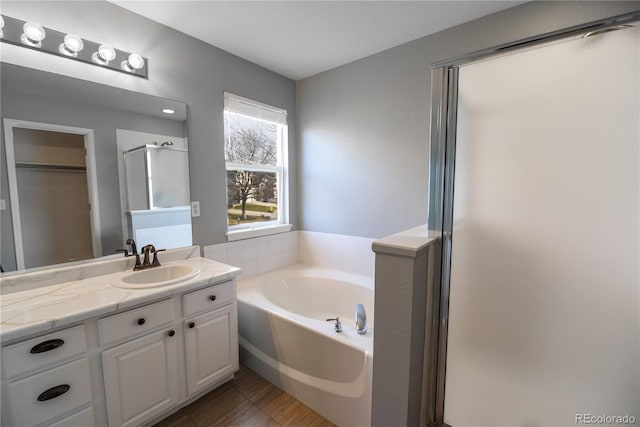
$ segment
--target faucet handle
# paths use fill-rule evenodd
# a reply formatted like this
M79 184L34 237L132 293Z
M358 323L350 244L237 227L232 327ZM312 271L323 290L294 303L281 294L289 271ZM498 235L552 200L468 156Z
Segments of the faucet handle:
M131 246L131 252L132 254L136 254L137 253L137 249L135 241L131 238L128 238L126 242L126 244Z
M140 258L140 254L136 253L132 253L131 256L135 255L135 264L133 270L136 271L142 268L142 264Z
M156 250L153 244L148 244L144 246L143 246L141 250L141 253L144 253L148 251L152 253L154 253Z
M130 256L129 253L128 249L117 249L116 252L122 252L124 253L124 257L128 257Z
M156 266L160 266L161 265L158 259L158 252L165 251L167 250L165 249L157 249L156 251L155 247L153 251L154 255L152 265Z
M126 244L131 246L131 256L135 255L136 259L134 267L134 271L139 270L142 265L139 254L138 255L136 244L133 238L128 238L126 242ZM126 250L125 251L125 256L128 256Z
M338 333L342 332L342 323L339 317L334 318L326 319L326 321L334 321L335 323L334 328L335 326L335 332L339 332Z
M151 262L149 258L149 254L151 253L155 253L155 248L152 244L148 244L144 246L143 246L141 251L144 256L144 259L142 264L143 266L147 266L151 265Z

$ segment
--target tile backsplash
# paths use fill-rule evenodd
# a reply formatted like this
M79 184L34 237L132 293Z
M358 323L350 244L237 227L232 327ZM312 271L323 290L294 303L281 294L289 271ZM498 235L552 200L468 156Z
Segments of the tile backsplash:
M373 239L341 235L304 231L293 231L291 232L207 246L203 247L204 257L242 268L242 276L250 276L282 268L299 263L335 269L365 276L374 277L374 254L371 248Z
M204 257L210 259L242 268L242 276L250 276L274 270L298 263L299 261L298 230L285 233L212 245L204 247Z
M299 236L299 250L300 262L305 264L329 268L369 277L374 277L375 258L372 249L373 239L342 235L305 231L300 231Z

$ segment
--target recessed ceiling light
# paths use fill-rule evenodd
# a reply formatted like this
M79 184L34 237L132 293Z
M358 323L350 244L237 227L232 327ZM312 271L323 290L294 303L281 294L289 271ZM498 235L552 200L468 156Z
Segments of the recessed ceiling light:
M162 112L166 114L174 114L175 112L175 110L169 108L166 108L162 109Z

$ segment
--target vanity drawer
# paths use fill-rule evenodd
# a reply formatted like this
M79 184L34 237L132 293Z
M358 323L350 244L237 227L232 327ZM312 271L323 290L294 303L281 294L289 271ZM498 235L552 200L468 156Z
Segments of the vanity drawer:
M92 426L96 425L96 423L93 406L91 406L62 419L52 424L47 424L48 427L83 427Z
M6 377L10 380L27 373L37 371L87 352L86 338L84 325L74 327L18 343L2 349L2 360Z
M23 426L33 426L72 411L93 401L90 379L90 371L87 357L9 384L7 388L12 416L12 425Z
M185 295L183 296L184 314L186 316L205 310L209 310L217 308L232 302L235 298L235 289L233 281L229 281L202 289Z
M153 330L161 326L172 322L174 317L172 300L167 300L144 306L105 318L99 320L100 341L102 345L106 345Z

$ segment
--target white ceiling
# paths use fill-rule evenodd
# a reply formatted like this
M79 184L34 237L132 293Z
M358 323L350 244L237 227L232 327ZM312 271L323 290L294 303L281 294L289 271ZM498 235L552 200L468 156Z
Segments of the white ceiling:
M292 79L299 80L447 28L521 4L525 1L349 1L237 1L149 1L111 0L115 4L192 36Z

